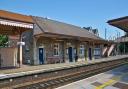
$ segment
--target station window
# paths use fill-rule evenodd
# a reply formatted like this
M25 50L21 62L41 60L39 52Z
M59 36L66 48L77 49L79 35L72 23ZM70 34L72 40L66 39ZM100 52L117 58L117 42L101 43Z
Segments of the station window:
M59 43L54 43L54 47L53 45L54 49L54 56L59 56Z
M84 55L84 49L85 51L84 45L80 45L80 55Z
M94 51L94 55L100 55L101 50L99 49L101 48L95 48Z

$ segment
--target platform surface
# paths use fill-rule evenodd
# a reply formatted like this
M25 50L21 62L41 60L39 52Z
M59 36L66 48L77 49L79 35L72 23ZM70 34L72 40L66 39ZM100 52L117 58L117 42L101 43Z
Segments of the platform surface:
M128 64L126 64L124 65L114 69L107 72L102 73L88 78L72 83L69 84L55 89L128 89Z
M113 60L117 60L123 58L128 58L128 55L119 55L111 57L110 57L98 59L93 60L89 61L74 62L70 63L63 63L53 64L39 65L36 66L24 65L20 68L10 69L0 69L0 79L6 78L9 77L19 76L31 74L36 73L44 72L54 70L68 68L74 67L82 65L88 65L94 63L100 62Z

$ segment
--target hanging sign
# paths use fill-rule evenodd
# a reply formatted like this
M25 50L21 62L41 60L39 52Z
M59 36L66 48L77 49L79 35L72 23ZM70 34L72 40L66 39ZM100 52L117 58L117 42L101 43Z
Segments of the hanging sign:
M17 42L17 45L25 45L25 42Z

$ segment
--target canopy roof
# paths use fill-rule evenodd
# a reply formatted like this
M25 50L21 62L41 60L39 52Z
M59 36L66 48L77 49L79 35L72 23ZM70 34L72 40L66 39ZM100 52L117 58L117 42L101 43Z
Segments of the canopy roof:
M117 18L117 19L110 20L106 23L109 23L111 25L121 29L121 30L125 30L123 31L128 32L128 16L124 16L126 17Z
M34 34L36 35L43 34L53 34L67 37L70 36L75 37L73 38L78 38L90 41L94 40L97 41L101 41L105 42L106 41L101 38L91 33L85 29L84 29L80 27L69 24L68 24L61 22L53 20L47 18L39 17L32 17L37 25L38 25L41 30L38 30L34 29L36 30Z
M0 10L0 34L12 35L16 35L20 34L25 31L33 28L33 21L31 17L26 15L23 15L11 12Z
M32 23L33 23L33 21L31 17L26 15L15 13L7 11L1 10L0 11L0 18L2 19L11 20L19 22Z

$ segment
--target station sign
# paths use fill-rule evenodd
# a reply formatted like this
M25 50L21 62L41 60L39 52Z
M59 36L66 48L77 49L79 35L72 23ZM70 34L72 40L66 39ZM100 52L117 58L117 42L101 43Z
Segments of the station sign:
M17 42L17 45L25 45L25 42Z

